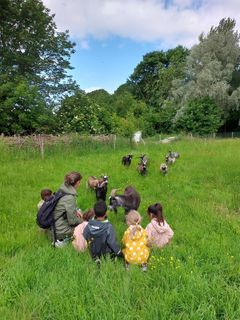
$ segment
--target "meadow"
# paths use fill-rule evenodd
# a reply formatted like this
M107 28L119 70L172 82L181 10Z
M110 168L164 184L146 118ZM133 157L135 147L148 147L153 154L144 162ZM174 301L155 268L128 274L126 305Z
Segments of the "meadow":
M61 144L46 148L44 161L39 155L39 151L29 148L18 149L0 144L0 275L0 319L34 320L107 319L138 320L142 319L183 320L211 320L215 319L240 320L240 256L239 252L240 220L240 139L211 140L201 139L181 139L168 146L152 141L136 146L125 143L117 143L115 151L111 145L96 142L87 144L77 143L66 146ZM78 254L71 245L58 249L54 249L47 238L39 231L35 222L40 190L46 187L56 190L62 182L65 173L74 170L79 171L84 178L78 192L78 206L83 210L93 206L95 199L94 193L87 190L85 184L89 175L107 174L109 178L109 191L114 188L124 189L128 185L133 185L141 195L142 201L139 211L143 217L142 226L146 226L148 222L146 211L148 205L159 201L163 204L165 218L175 232L172 243L163 250L152 250L147 273L143 273L138 266L131 266L129 272L124 269L123 261L119 260L113 262L107 259L103 261L100 270L92 261L88 252ZM167 176L162 176L159 171L159 166L170 148L181 153L180 159L171 167ZM118 214L109 212L109 219L115 228L119 243L126 228L123 210L119 210ZM140 176L136 169L138 158L142 153L146 153L150 159L149 171L146 177ZM128 169L121 166L121 157L130 152L134 154L132 165Z

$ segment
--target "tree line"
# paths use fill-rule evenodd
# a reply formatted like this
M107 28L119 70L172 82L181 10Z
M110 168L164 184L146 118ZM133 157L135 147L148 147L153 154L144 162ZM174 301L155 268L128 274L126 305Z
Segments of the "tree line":
M181 46L165 51L154 51L146 54L126 81L112 95L103 89L85 93L67 73L72 68L69 61L75 45L70 39L68 31L59 32L49 9L39 0L1 0L0 8L0 132L6 135L40 133L62 133L73 132L96 134L116 133L128 137L136 130L142 130L145 135L173 132L190 132L202 135L223 130L239 130L240 106L240 49L239 45L240 35L235 29L236 21L230 18L223 18L217 27L213 26L208 33L200 35L198 44L194 45L190 50Z

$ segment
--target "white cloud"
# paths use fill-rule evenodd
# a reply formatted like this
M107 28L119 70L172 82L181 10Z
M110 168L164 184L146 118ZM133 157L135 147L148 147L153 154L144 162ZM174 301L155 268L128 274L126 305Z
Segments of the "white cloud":
M140 41L154 42L160 41L169 46L180 44L190 46L197 42L197 38L201 32L208 32L212 25L218 25L221 18L228 17L237 19L240 11L240 0L194 0L113 0L43 0L44 4L51 9L51 12L56 14L55 20L58 27L62 30L68 29L73 37L80 39L85 39L89 36L100 39L104 39L111 35L114 35ZM237 27L240 27L240 21L237 21Z
M81 40L79 43L80 48L83 49L87 49L85 50L89 49L89 44L87 40Z

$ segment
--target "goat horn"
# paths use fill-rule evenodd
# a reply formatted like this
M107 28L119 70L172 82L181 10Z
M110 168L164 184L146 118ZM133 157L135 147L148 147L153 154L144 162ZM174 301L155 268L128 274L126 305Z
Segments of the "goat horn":
M113 198L116 194L116 193L119 189L118 187L117 189L113 189L110 194Z

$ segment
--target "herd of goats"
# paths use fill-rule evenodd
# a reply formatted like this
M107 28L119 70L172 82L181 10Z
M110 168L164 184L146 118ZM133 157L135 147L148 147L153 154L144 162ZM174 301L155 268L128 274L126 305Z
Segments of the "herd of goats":
M116 193L118 189L112 189L109 199L109 209L117 213L117 207L121 207L124 208L126 214L131 210L137 210L140 204L141 200L139 193L131 186L127 186L124 191L124 194L118 196ZM93 177L95 176L90 176L87 181L87 187L95 191L97 200L101 199L106 201L108 182L108 176L104 175L99 178ZM169 151L165 158L165 162L160 164L160 172L164 175L166 175L168 171L168 166L173 164L181 155L177 152ZM147 175L147 169L149 164L149 160L145 154L140 156L140 160L137 166L138 172L142 175ZM131 164L133 154L129 154L122 157L122 164L128 168Z

